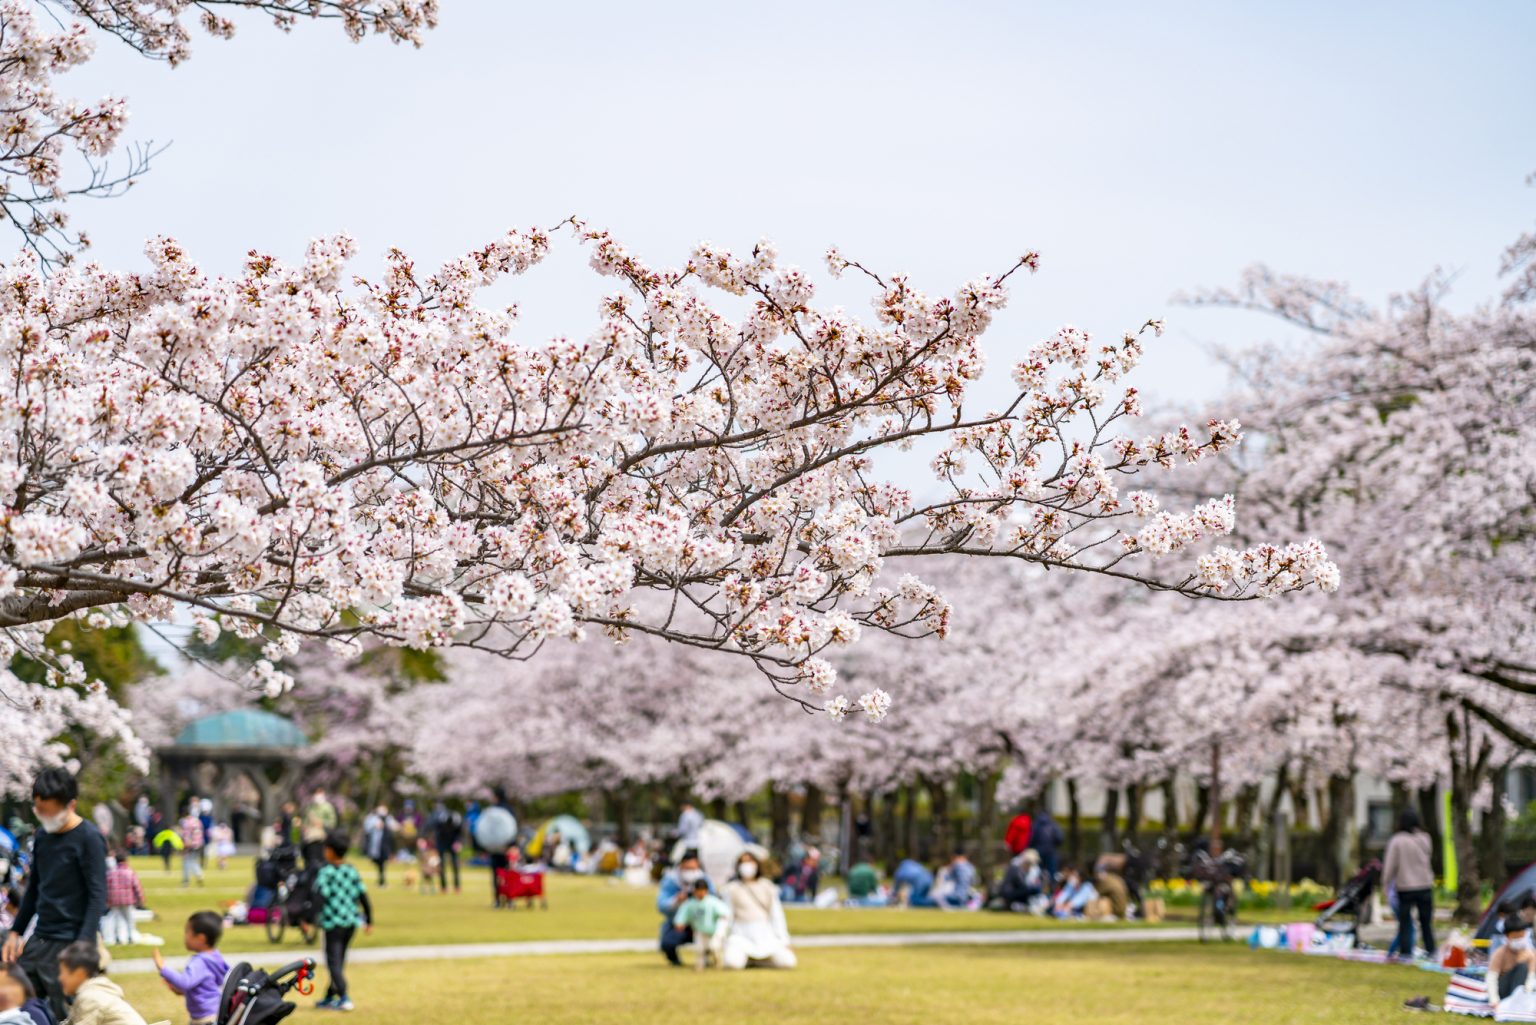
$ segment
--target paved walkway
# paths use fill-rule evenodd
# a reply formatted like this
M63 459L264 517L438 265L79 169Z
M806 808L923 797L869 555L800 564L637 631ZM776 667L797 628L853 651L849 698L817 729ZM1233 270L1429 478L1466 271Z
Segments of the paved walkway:
M938 945L989 945L1084 944L1155 941L1185 941L1199 939L1195 927L1087 928L998 931L800 935L793 940L796 948L881 947ZM470 944L354 948L348 955L348 964L480 958L655 952L658 944L654 937L641 939L558 940ZM251 957L270 967L307 955L323 961L322 951L297 949L225 954L231 962ZM151 974L155 967L149 958L113 960L109 969L113 975Z

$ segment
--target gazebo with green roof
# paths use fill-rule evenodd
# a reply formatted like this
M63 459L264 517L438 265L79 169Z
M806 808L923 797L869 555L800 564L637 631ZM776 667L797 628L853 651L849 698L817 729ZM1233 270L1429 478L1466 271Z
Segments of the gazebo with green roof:
M229 822L233 795L239 789L253 789L259 797L260 821L268 824L276 819L282 801L292 793L302 765L308 760L310 740L292 720L258 708L243 708L207 715L188 724L171 744L156 750L160 771L162 810L172 822L178 817L178 803L190 794L209 797L214 802L213 817Z

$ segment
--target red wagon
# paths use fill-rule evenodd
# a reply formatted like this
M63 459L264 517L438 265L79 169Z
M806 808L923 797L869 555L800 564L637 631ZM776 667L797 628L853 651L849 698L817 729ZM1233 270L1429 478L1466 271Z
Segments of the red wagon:
M539 901L540 906L547 909L544 888L544 872L525 872L514 869L498 869L496 872L498 900L509 905L520 899L526 900L526 907L532 908L535 898Z

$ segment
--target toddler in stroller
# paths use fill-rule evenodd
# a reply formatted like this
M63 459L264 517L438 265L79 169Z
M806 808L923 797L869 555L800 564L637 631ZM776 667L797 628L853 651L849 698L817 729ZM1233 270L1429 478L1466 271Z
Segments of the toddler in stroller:
M283 998L288 992L296 989L302 996L313 992L315 960L304 957L270 973L254 968L248 963L242 961L230 971L223 988L215 1025L274 1025L292 1013L296 1006Z

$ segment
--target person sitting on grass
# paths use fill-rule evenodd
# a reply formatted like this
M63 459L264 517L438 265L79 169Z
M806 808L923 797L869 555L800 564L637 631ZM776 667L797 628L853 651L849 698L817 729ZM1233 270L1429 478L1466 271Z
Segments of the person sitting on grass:
M989 906L996 910L1028 912L1045 891L1045 881L1038 851L1033 848L1027 848L1009 861L996 896Z
M15 964L9 964L0 971L0 1025L56 1025L48 1006L39 999L25 970Z
M189 917L184 930L184 946L192 953L183 972L177 972L167 966L159 949L154 950L154 961L161 976L173 992L184 997L190 1025L211 1025L217 1017L223 984L230 967L217 949L223 930L223 918L214 911L200 911Z
M1084 874L1076 865L1067 867L1063 874L1062 882L1052 902L1052 914L1057 918L1079 918L1083 916L1087 904L1098 896L1092 883L1088 882Z
M956 850L953 854L950 862L942 868L938 876L936 893L940 907L948 909L963 909L970 908L977 896L976 889L977 873L964 852Z
M345 834L334 830L324 841L324 863L316 876L314 891L319 907L317 922L324 935L325 958L330 979L325 997L316 1004L318 1009L351 1011L355 1008L349 995L345 973L345 961L348 949L360 924L366 934L371 934L373 927L373 912L363 881L356 868L345 861L350 844Z
M921 862L908 858L899 863L892 879L895 888L897 902L900 906L914 908L932 908L937 906L931 891L934 883L934 875Z
M127 1002L120 987L105 976L99 949L94 940L79 940L65 947L58 959L58 980L63 995L74 1000L64 1025L146 1025L145 1019Z
M706 967L714 945L714 941L722 925L729 918L729 908L723 900L711 892L709 881L700 878L693 883L690 895L679 907L673 919L673 925L679 929L691 930L698 953L695 967L700 970Z
M1531 926L1518 912L1506 916L1503 922L1505 941L1494 953L1490 960L1486 980L1488 999L1491 1007L1495 1008L1518 992L1529 993L1536 988L1536 950L1532 947ZM1532 1000L1529 996L1522 999Z

